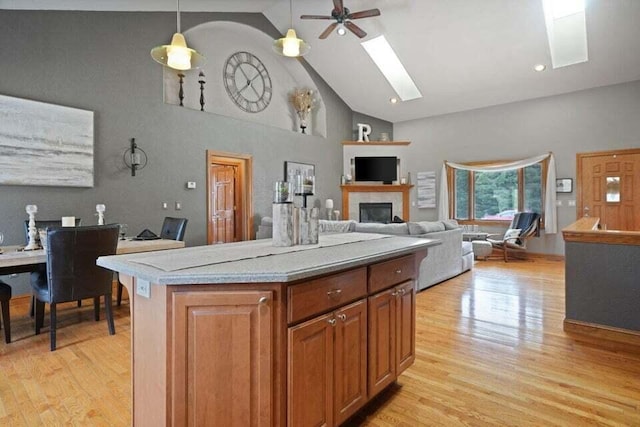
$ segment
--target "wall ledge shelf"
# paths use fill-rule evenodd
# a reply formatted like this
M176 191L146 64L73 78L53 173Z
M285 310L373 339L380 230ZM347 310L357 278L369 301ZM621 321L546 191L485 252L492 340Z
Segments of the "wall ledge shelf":
M342 145L367 145L372 146L370 145L381 146L396 146L409 145L411 141L371 141L367 142L349 141L342 141Z

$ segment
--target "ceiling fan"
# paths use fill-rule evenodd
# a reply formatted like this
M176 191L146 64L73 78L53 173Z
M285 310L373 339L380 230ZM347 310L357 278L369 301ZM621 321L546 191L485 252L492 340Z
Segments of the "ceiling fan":
M352 20L369 17L380 16L380 10L376 8L357 12L351 13L349 9L343 6L343 0L333 0L334 7L330 16L322 15L303 15L299 17L302 19L325 19L330 20L332 19L336 21L328 26L321 34L318 38L325 39L336 27L340 26L338 29L338 34L342 35L346 34L345 28L349 30L360 38L365 37L367 33L358 26L352 22Z

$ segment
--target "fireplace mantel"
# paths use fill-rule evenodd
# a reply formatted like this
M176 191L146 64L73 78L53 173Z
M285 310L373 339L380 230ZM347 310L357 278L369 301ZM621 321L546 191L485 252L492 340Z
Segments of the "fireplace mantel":
M342 195L342 199L343 219L349 219L349 197L351 193L374 192L402 193L402 219L408 222L410 213L410 201L409 192L413 185L409 184L396 184L392 185L376 184L370 184L366 185L362 184L347 184L341 185Z

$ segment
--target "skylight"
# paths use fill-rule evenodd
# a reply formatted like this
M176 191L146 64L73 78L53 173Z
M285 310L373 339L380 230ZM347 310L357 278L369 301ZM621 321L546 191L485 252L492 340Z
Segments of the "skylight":
M385 37L383 35L361 43L361 44L398 95L404 101L421 98L422 95L392 48L387 41Z
M588 61L585 9L585 0L542 0L553 68L558 68Z

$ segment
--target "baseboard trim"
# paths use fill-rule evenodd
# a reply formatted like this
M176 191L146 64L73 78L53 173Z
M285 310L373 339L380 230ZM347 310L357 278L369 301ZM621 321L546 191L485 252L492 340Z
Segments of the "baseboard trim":
M636 346L640 346L640 331L637 331L597 324L569 319L565 319L563 325L564 331L568 333L574 333L588 336L594 338L602 339L619 343Z

